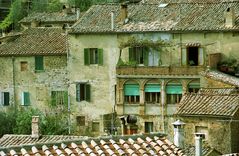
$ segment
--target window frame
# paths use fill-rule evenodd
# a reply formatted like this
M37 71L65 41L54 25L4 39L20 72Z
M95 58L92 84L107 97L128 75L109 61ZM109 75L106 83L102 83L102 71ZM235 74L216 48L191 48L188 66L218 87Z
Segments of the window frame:
M29 106L31 104L30 99L30 93L28 92L24 92L26 91L22 92L22 98L21 96L22 100L21 105L24 106Z
M10 104L10 92L0 92L0 106L9 106Z
M21 61L20 64L20 71L28 71L28 62L26 61Z
M103 49L99 48L85 48L84 51L84 65L103 65Z
M181 65L184 66L191 66L189 67L198 66L203 66L205 63L205 48L201 46L185 46L187 47L182 47L181 50ZM191 48L197 48L197 54L198 52L197 56L198 54L197 59L197 64L193 65L190 65L189 54L189 49Z
M53 90L52 92L51 90L51 106L55 107L58 106L62 106L67 107L68 105L68 92L66 91L57 91ZM58 99L59 98L61 99ZM58 102L59 101L61 102Z
M84 101L91 102L91 85L87 83L76 83L76 101L79 102ZM80 91L83 89L83 92Z
M38 72L44 71L44 57L42 56L35 56L35 71Z
M129 62L135 62L137 65L141 65L148 66L148 62L149 48L145 46L136 46L134 47L130 47L129 50Z

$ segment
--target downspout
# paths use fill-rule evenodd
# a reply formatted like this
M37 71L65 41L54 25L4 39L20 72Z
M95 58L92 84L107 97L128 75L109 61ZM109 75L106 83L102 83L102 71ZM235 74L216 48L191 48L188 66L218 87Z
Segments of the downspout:
M16 78L15 73L16 75L15 70L15 57L12 57L12 66L13 70L12 68L13 74L12 72L13 76L12 74L13 87L14 101L14 107L15 115L17 111L17 107L16 100L17 102L16 97L17 99L16 92Z

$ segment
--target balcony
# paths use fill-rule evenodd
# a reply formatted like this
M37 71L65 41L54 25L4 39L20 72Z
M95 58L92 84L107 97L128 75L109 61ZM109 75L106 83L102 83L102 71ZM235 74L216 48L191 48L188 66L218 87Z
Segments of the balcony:
M203 66L189 66L185 67L171 66L159 66L155 67L143 66L120 66L116 68L116 74L119 75L198 75L201 71L205 70L205 67Z

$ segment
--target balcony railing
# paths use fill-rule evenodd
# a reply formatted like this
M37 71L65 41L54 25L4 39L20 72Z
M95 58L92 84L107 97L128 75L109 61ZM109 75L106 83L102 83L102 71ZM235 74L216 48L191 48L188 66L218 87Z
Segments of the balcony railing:
M147 66L133 66L135 67L129 66L119 66L121 67L117 67L116 70L117 75L197 75L206 68L202 66L190 66L186 67L170 66L149 67Z

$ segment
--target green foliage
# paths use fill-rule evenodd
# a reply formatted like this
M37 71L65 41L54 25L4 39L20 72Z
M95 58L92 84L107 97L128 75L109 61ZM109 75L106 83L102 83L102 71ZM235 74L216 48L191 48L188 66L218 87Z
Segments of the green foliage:
M32 12L43 12L47 10L47 5L48 7L47 3L48 5L47 1L48 2L47 0L32 0L32 4L31 9Z
M57 12L62 10L62 5L63 7L62 2L61 4L59 0L51 0L47 7L47 11L50 12Z
M130 67L135 66L137 65L137 62L135 61L130 61L124 62L120 57L117 64L117 67L124 66L132 66Z
M14 122L16 122L15 118L16 116L14 111L12 110L14 109L10 109L10 110L6 112L2 112L1 110L0 115L0 137L1 137L5 134L12 134L13 132L13 127L14 127L16 123Z

